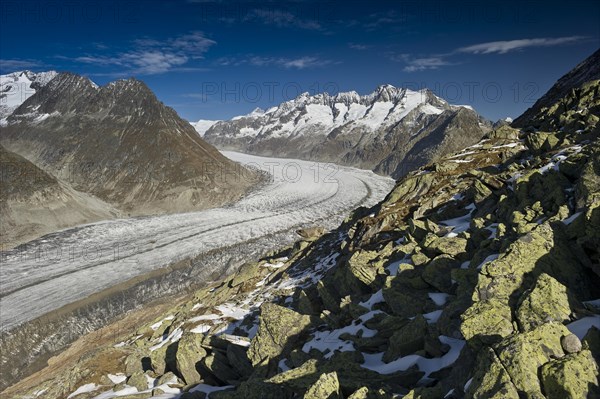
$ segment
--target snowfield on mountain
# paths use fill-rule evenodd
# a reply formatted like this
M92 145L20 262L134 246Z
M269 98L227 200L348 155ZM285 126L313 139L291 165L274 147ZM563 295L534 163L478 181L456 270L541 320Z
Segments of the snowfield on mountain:
M477 142L492 125L468 106L452 105L427 89L414 90L386 85L381 85L372 93L362 96L353 91L331 95L327 93L312 95L304 92L296 98L264 111L258 108L249 114L214 123L207 130L204 126L198 130L208 142L222 149L238 151L266 156L278 155L288 157L332 162L373 170L380 173L399 177L433 160Z

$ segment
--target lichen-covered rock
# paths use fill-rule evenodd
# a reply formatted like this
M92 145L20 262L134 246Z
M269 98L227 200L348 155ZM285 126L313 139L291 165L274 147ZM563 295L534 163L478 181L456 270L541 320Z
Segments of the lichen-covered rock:
M554 148L558 145L560 141L556 135L551 133L545 132L537 132L526 135L525 140L526 144L531 150L535 152L548 151Z
M489 345L499 341L503 338L508 336L514 332L511 308L505 303L498 300L491 299L477 302L470 307L461 315L462 323L460 326L460 330L463 336L474 346L485 345Z
M480 353L474 375L465 389L467 398L480 399L520 399L519 392L512 382L509 374L491 348L487 348Z
M322 374L314 384L310 386L304 396L304 399L335 399L342 398L338 378L336 372Z
M234 384L239 381L240 375L235 369L231 367L227 359L227 356L218 351L214 351L211 354L203 358L201 362L205 369L209 371L215 378L225 384Z
M127 356L125 360L125 364L126 368L125 373L127 375L131 375L137 371L144 371L142 362L142 358L146 356L140 351L135 351Z
M420 220L418 219L410 219L408 224L409 226L409 230L410 234L418 240L423 240L429 232L435 234L441 229L435 222L427 219Z
M416 266L420 266L424 265L430 261L430 258L425 254L421 252L415 252L410 258L412 263Z
M432 174L421 174L419 175L407 177L400 182L388 195L384 201L384 203L394 203L400 200L404 201L408 201L418 197L428 192L436 182L435 176Z
M389 346L383 357L383 361L387 363L396 359L399 357L408 355L424 348L425 340L428 328L428 324L426 320L422 315L418 315L412 320L393 334L389 341Z
M556 323L547 323L533 330L508 337L494 347L496 353L518 391L523 392L532 397L542 397L542 392L538 375L539 367L555 358L565 356L561 344L561 338L570 333L563 325Z
M311 324L310 316L302 315L290 309L277 305L269 303L265 303L260 307L259 327L256 335L252 340L248 353L248 357L254 366L268 359L272 359L278 357L298 339L298 335L304 331Z
M247 348L237 345L231 344L227 346L226 354L227 358L230 365L238 372L240 376L246 377L251 375L253 371L252 365L247 355Z
M567 288L552 277L543 272L538 278L533 289L525 292L517 309L516 315L519 326L523 331L528 331L547 322L553 321L561 323L568 321L571 313Z
M137 371L127 379L127 385L133 386L134 387L139 391L144 391L148 389L148 381L145 374L141 372Z
M180 381L177 377L173 372L168 372L156 379L156 386L162 385L168 383L173 380L180 382Z
M431 242L427 247L427 250L434 255L445 254L455 257L466 252L467 244L467 240L463 238L455 237L440 237Z
M312 226L314 227L303 228L296 231L298 235L299 235L306 240L315 240L320 237L324 234L325 230L323 227L319 226Z
M175 357L177 370L187 384L196 384L202 382L202 377L198 371L197 364L208 355L207 351L202 347L202 334L197 334L189 332L184 333L179 341Z
M503 125L487 133L486 137L490 139L501 139L514 140L518 140L519 136L519 131L507 125Z
M599 370L597 365L589 350L584 350L578 353L568 355L560 359L553 360L543 365L541 369L541 377L543 389L545 394L548 399L566 399L595 398L600 397L600 392L598 378Z
M328 279L330 283L340 295L341 297L358 293L366 293L370 292L370 288L379 276L385 276L384 260L380 258L380 254L376 251L361 250L357 250L344 262L343 262Z
M449 293L453 285L451 275L451 270L457 266L457 261L449 255L440 255L429 262L424 269L421 278L426 282L438 290L444 292Z
M425 291L416 290L407 288L407 285L402 284L401 280L394 277L388 277L383 288L383 298L390 307L395 315L402 317L413 317L419 314L426 313L426 309L434 310L435 306Z
M241 383L234 392L228 393L227 398L228 399L290 399L294 398L295 394L294 392L281 385L257 380L250 379L250 380Z

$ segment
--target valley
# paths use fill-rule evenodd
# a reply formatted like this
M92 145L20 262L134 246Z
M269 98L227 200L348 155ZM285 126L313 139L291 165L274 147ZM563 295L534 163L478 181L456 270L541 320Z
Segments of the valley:
M305 161L260 157L227 151L227 158L270 174L269 180L239 202L229 206L196 212L103 221L75 227L50 234L9 251L3 252L0 273L0 317L4 366L15 356L24 364L34 362L37 358L62 347L79 336L101 326L124 312L160 296L180 292L191 286L198 286L237 268L242 263L297 239L296 228L318 224L330 229L344 219L348 212L359 206L371 206L381 200L394 184L394 180L363 170ZM66 328L65 317L82 327L75 329ZM46 331L53 343L46 343L37 354L35 348L47 338ZM144 289L144 280L152 280L152 290ZM23 359L22 351L29 352L30 360ZM18 327L29 322L22 330Z

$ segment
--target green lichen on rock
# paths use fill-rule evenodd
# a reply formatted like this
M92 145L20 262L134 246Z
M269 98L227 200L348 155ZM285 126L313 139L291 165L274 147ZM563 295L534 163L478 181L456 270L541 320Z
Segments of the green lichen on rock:
M565 356L561 344L561 338L570 333L563 325L556 323L547 323L530 331L508 337L495 346L494 349L500 361L510 376L512 382L519 392L523 392L532 397L542 397L542 390L538 377L539 368L554 358Z
M569 298L566 287L550 276L543 272L538 278L533 288L524 294L518 307L516 312L518 324L522 330L527 331L545 323L554 321L561 323L568 321L571 313Z
M338 377L336 372L322 374L314 384L309 387L303 398L306 399L337 399L342 398Z
M466 397L476 399L520 399L519 392L513 383L509 374L496 355L493 349L488 347L480 353L474 375L467 387L466 392Z
M401 357L418 351L423 349L425 344L425 340L428 330L428 324L426 320L422 315L419 315L402 327L391 336L388 349L384 354L383 358L384 362L389 362Z
M187 332L182 335L177 347L177 351L175 356L176 360L176 366L179 373L187 384L196 384L202 381L202 377L199 373L196 364L208 355L207 351L202 346L202 335L189 332Z
M261 307L258 330L256 336L252 339L248 354L250 360L254 367L267 359L273 359L281 355L286 348L290 348L301 333L311 324L310 316L302 315L290 309L270 303L265 303Z
M589 350L584 350L575 354L570 354L560 359L553 360L543 365L541 369L541 379L544 393L547 399L571 399L600 397L600 392L598 379L599 371L598 366Z

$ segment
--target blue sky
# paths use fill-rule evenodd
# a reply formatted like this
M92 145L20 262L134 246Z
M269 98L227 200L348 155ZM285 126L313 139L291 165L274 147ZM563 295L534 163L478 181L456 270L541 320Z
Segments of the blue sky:
M185 119L224 119L249 112L257 107L267 108L302 93L356 91L365 95L383 83L412 88L428 87L452 103L471 105L485 117L494 120L508 116L516 117L534 102L563 74L600 47L600 1L475 1L459 2L437 1L244 1L238 2L200 0L156 1L152 0L56 1L3 0L0 4L0 68L2 73L25 69L70 71L88 76L98 84L132 76L145 81L163 103L174 107Z

